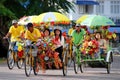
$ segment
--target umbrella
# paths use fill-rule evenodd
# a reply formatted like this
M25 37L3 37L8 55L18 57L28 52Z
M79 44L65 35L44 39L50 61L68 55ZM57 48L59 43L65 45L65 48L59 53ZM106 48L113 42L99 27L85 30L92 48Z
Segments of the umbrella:
M84 25L92 27L102 26L106 26L115 25L113 21L108 18L104 16L96 15L86 18L82 23L81 21L81 25Z
M87 18L93 16L91 15L84 15L80 17L76 22L77 23L81 23L82 22Z
M33 16L25 16L19 19L18 24L22 25L26 25L26 24L31 22L32 23L34 22L32 20L36 18L38 16L35 15Z
M70 22L69 18L66 16L60 13L56 12L48 12L40 14L36 21L38 24L38 22L41 23L51 22L53 24L69 24Z

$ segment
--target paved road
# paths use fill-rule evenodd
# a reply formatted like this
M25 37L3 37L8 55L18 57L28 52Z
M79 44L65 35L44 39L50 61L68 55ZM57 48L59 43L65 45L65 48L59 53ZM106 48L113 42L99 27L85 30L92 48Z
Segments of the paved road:
M84 68L84 73L75 74L72 67L70 69L69 67L68 76L64 77L62 75L62 70L47 70L46 73L43 74L42 72L38 72L40 73L36 76L32 73L30 77L26 77L25 74L24 69L18 69L16 66L13 70L9 70L6 64L7 63L1 64L0 65L0 80L120 80L120 56L115 56L114 58L114 62L112 63L111 74L107 74L106 71L106 69L104 68Z

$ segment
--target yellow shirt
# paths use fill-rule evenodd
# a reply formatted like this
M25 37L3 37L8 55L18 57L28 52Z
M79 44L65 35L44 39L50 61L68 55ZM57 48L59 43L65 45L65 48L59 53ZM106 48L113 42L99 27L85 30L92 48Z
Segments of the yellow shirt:
M13 26L11 26L9 30L9 33L11 33L11 42L15 41L19 41L21 39L17 37L21 36L20 35L23 30L24 32L24 27L23 26L19 26L16 28Z
M26 30L25 34L25 38L31 41L37 41L39 37L41 37L40 31L37 29L35 27L32 33L28 30Z
M72 36L72 34L74 30L73 28L70 28L68 32L68 35L71 36Z

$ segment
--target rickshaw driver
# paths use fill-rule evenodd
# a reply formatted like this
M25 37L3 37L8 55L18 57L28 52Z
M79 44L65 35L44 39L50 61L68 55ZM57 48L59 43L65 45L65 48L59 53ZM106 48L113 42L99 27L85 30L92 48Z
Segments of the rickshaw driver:
M8 39L6 38L11 37L10 40L10 42L9 49L13 49L14 46L16 42L22 40L18 37L20 36L22 31L24 31L24 27L23 26L19 26L18 23L18 21L17 20L13 20L12 23L12 25L9 30L5 37L2 39Z
M82 44L84 37L84 36L86 32L82 29L81 30L81 25L80 24L76 24L74 32L72 33L73 43L76 47L78 47Z
M32 23L28 23L27 26L27 30L25 32L26 46L26 47L34 43L34 42L38 42L37 41L41 36L40 31L38 29L34 28ZM37 50L37 46L35 45L33 45L33 47L35 50L36 52Z
M41 36L40 31L38 29L34 28L32 23L28 23L27 25L27 29L25 33L25 39L29 40L33 42L36 42Z

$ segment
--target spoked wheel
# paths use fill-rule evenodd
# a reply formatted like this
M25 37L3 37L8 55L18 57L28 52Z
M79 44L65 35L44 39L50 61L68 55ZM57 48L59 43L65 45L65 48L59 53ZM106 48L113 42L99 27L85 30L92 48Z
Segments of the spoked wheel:
M113 61L113 56L111 51L109 58L108 56L108 62L106 62L106 65L107 73L110 74L110 70L112 61Z
M73 60L72 59L68 57L68 67L70 67L72 63Z
M73 56L72 51L67 54L69 54L68 57L69 55L68 60L68 67L70 67L74 60L73 61Z
M36 56L34 59L34 64L33 69L34 75L37 75L39 71L40 67L39 66L38 58Z
M31 73L32 69L32 59L29 54L26 54L25 59L25 73L27 77L29 77Z
M68 60L67 53L64 53L63 60L62 64L63 62L63 75L66 76L67 74L67 62L68 62L67 58Z
M80 64L80 70L82 74L83 72L83 66L84 65Z
M18 58L17 63L18 70L19 69L21 69L23 67L24 63L24 59L22 58Z
M112 59L112 52L109 58L109 62L106 63L107 73L110 74L110 71Z
M77 74L79 70L79 66L75 55L77 53L74 53L74 62L73 60L74 64L74 70L76 74Z
M9 50L7 56L7 61L8 67L9 69L13 69L15 63L14 58L14 52L11 50Z
M106 66L107 70L107 73L110 74L110 71L111 63L107 62L107 68Z

